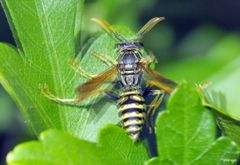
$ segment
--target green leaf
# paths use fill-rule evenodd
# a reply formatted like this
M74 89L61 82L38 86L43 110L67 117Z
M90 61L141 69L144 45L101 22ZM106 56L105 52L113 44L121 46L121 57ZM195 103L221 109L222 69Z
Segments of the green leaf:
M77 54L81 49L81 45L82 47L81 42L82 37L81 33L82 27L83 17L84 1L85 0L77 0L77 9L75 23L75 28L74 32L75 38L75 50Z
M227 110L227 112L236 117L239 117L240 113L239 111L239 107L240 105L238 100L240 91L240 89L236 87L240 84L237 83L240 81L240 71L239 67L240 63L240 58L238 57L232 62L227 65L218 72L218 73L211 77L212 84L209 88L215 91L221 91L225 95L227 103L226 106L225 110ZM239 52L237 55L239 56Z
M66 133L54 130L51 130L41 133L39 141L34 141L21 144L16 147L13 151L8 154L7 158L7 162L11 165L25 165L32 164L39 165L43 164L45 165L49 164L64 165L68 164L71 165L82 164L86 165L99 164L105 165L112 164L127 165L140 164L148 159L148 155L143 143L134 143L127 135L124 130L116 126L108 126L101 130L98 143L94 143L76 138Z
M145 164L148 165L174 165L173 161L167 160L160 160L160 158L158 157L154 158L153 158L146 162Z
M17 0L7 1L2 0L2 4L6 12L18 46L17 48L0 42L0 82L17 103L25 117L26 123L28 123L37 135L44 130L50 128L55 128L63 130L82 138L95 141L98 129L109 123L117 123L118 120L115 103L103 101L102 97L99 98L97 105L93 99L86 102L87 106L81 107L61 105L51 101L43 96L40 91L40 86L47 84L52 93L57 96L62 98L66 98L76 97L75 90L76 87L87 80L72 68L69 62L73 60L76 48L74 39L78 30L76 26L75 19L77 4L76 0L43 0L15 1ZM106 34L94 39L91 45L84 54L80 53L78 56L82 68L93 74L97 74L105 70L109 66L98 58L93 56L93 52L102 53L110 57L117 57L113 50L114 42Z
M203 107L198 93L195 89L191 88L184 82L174 91L169 100L167 107L167 111L161 112L157 120L156 127L158 152L160 156L148 160L148 154L143 142L133 142L124 131L123 129L116 126L108 126L101 130L97 143L87 141L76 138L66 133L54 130L47 131L41 134L40 141L35 141L21 144L15 148L12 152L10 152L7 158L8 163L13 165L18 164L49 164L122 164L147 164L151 165L158 164L163 165L182 164L186 165L191 164L201 165L202 164L222 164L226 162L231 162L236 163L236 159L238 155L236 144L231 141L228 137L221 137L216 140L216 126L215 119L211 113Z
M240 152L240 138L239 140L240 132L240 122L239 120L235 120L235 119L228 116L222 115L222 116L218 114L219 115L218 119L218 123L220 127L223 132L223 134L227 136L232 139L232 140L238 144L238 149Z
M71 126L66 119L67 117L66 112L68 108L51 103L40 94L39 85L46 83L54 89L58 95L66 95L67 91L73 85L74 81L71 81L74 75L67 63L68 59L74 57L74 19L76 4L75 0L65 1L49 1L45 0L37 1L36 0L22 1L21 2L13 0L14 1L1 1L8 14L9 20L11 22L15 38L18 38L18 49L12 47L5 44L1 43L0 48L0 54L1 58L0 67L1 82L6 89L17 102L25 116L26 122L30 124L35 132L38 133L47 128L51 127L60 128L66 130L71 130Z
M202 101L203 106L207 107L210 110L216 114L218 120L218 124L224 135L226 135L238 144L238 150L240 150L240 138L239 140L240 132L240 119L235 117L227 112L225 102L226 104L225 96L224 98L223 94L212 91L210 93L209 91L205 89L206 90L199 90Z
M160 160L172 160L176 164L185 164L183 165L192 164L220 164L226 159L230 158L236 160L237 157L236 146L229 138L225 137L219 138L216 142L216 126L215 121L211 113L207 110L201 105L201 101L197 92L193 88L188 87L184 82L172 95L169 99L167 107L167 111L160 114L157 120L156 127L158 150L160 156Z

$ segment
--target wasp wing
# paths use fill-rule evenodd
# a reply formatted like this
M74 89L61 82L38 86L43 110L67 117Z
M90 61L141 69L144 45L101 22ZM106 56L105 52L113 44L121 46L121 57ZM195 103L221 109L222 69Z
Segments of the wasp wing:
M77 91L79 95L79 100L81 100L81 101L87 98L92 95L93 92L94 94L95 89L99 87L101 85L107 81L111 80L116 72L118 67L114 66L104 72L95 77L94 77L90 80L83 84L78 87L77 86Z
M117 32L116 31L109 23L102 19L100 19L92 18L91 20L95 22L103 28L107 33L118 41L122 42L126 42L128 40L125 38Z
M168 93L171 93L173 89L175 89L177 85L177 83L169 79L168 79L161 75L157 72L144 65L142 65L142 67L146 72L147 73L151 76L157 80L158 81L150 81L152 80L148 81L152 84L160 87Z

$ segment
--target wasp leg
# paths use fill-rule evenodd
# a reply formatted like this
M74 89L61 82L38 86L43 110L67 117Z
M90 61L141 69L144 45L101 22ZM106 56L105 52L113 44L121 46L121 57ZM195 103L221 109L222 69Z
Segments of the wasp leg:
M41 89L41 93L47 98L55 102L63 104L75 105L77 106L82 101L80 97L72 98L60 98L51 93L51 91L50 91L48 86L46 84L40 87ZM88 97L90 97L94 96L98 94L105 94L112 98L112 99L117 100L119 99L119 96L113 92L108 90L100 89L101 90L97 90L91 93Z
M153 63L158 63L158 61L156 57L154 55L152 51L147 51L147 52L149 55L147 59L146 58L146 63L150 64Z
M65 104L75 104L79 102L78 98L60 98L51 93L51 92L49 88L45 83L44 85L40 86L41 94L50 100L51 100L58 103Z
M154 55L151 51L147 51L148 55L146 58L142 58L141 61L141 63L148 65L154 63L158 63L158 61Z
M90 73L81 68L80 63L79 61L75 60L70 60L69 63L72 69L81 76L87 79L90 79L96 76L96 75Z
M117 61L109 57L104 54L97 52L92 52L92 56L93 55L101 60L107 64L108 66L117 65Z
M197 90L204 90L210 86L211 84L211 82L206 81L204 82L199 84L195 84Z
M144 97L148 97L148 98L152 96L154 96L154 99L150 102L151 103L147 105L147 120L146 122L149 129L150 134L151 133L153 132L154 124L154 116L157 109L160 105L162 102L165 95L165 94L164 90L152 89L150 88L153 86L147 86L145 89L144 93Z
M154 116L157 109L159 107L163 100L164 96L164 91L158 90L159 91L155 91L152 93L157 93L154 99L147 107L147 117L148 123L147 121L149 128L149 132L151 133L153 132L154 124Z
M152 86L156 86L158 88L162 89L168 93L171 93L172 92L174 88L172 87L167 86L161 82L159 81L153 80L149 80L147 83L147 85Z

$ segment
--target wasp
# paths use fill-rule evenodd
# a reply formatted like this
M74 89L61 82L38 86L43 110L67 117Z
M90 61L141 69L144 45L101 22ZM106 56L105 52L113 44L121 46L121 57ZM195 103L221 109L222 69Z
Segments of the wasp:
M110 68L77 87L78 97L74 98L70 98L63 99L55 96L45 87L43 90L43 94L50 99L54 101L67 104L72 103L77 104L88 98L98 94L106 94L118 102L118 112L121 125L126 131L131 139L134 141L138 140L144 124L147 124L150 129L153 124L151 124L153 115L161 103L166 92L169 93L178 85L173 81L166 78L150 68L150 64L152 64L154 60L153 58L144 58L141 50L144 49L143 43L139 42L147 32L148 32L158 23L164 19L164 17L154 17L145 24L133 38L126 38L117 32L109 23L104 20L98 19L91 19L103 28L111 37L117 41L116 48L118 55L118 60L113 62L112 66ZM102 84L113 79L114 74L119 85L118 94L110 90L102 89L98 89ZM153 78L145 82L144 75L147 74ZM146 98L150 97L154 97L150 103L146 105ZM153 90L152 87L156 87L158 88Z

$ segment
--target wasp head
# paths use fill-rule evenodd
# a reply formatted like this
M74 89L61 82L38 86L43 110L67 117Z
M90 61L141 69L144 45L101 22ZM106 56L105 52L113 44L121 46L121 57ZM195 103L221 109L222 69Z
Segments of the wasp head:
M143 43L139 42L132 42L126 43L128 42L124 42L116 44L116 48L118 52L124 52L122 53L126 52L139 50L143 48L144 47Z

